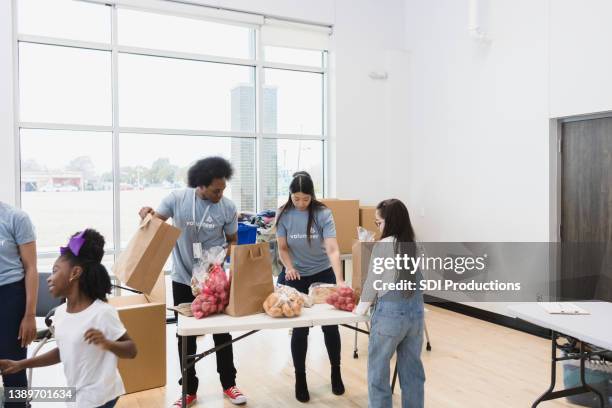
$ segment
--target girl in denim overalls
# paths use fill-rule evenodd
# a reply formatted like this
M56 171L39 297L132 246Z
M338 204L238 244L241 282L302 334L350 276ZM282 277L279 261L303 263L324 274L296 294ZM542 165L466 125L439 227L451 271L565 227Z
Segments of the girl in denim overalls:
M423 341L424 319L423 293L417 288L422 277L420 271L393 268L384 270L381 274L374 273L371 262L360 303L354 313L365 314L373 303L368 355L368 387L370 408L386 408L392 406L392 394L390 384L390 360L397 351L397 361L402 397L402 408L420 408L424 406L424 389L425 375L420 356ZM376 212L376 222L381 232L381 240L374 246L371 259L380 258L394 258L398 255L412 257L417 257L414 233L407 208L402 202L396 199L389 199L378 204ZM384 283L412 282L413 290L375 290L381 288L381 283L374 285L374 280L380 280Z

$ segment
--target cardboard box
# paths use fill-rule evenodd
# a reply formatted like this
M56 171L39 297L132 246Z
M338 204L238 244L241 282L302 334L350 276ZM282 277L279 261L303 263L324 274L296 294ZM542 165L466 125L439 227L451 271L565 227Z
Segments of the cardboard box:
M375 219L376 207L374 206L360 206L359 213L359 225L367 230L375 233L375 239L380 241L380 237L381 233L375 223Z
M360 296L368 272L370 259L372 254L372 250L375 243L373 242L366 242L354 241L352 248L352 263L351 286Z
M337 238L341 254L350 254L353 242L357 239L357 228L359 225L359 200L327 199L323 199L322 202L331 209L334 219L336 228Z
M138 295L131 295L109 298L109 303L117 308L119 316L131 338L135 341L138 351L136 359L120 359L118 366L127 394L159 387L166 385L166 317L165 278L162 273L163 267L182 231L156 218L148 216L141 224L139 228L113 266L116 277L132 288L143 293Z
M128 295L109 298L109 303L117 309L119 316L127 331L136 344L138 351L136 359L119 359L118 367L127 394L165 386L166 382L166 311L164 275L160 274L151 295Z

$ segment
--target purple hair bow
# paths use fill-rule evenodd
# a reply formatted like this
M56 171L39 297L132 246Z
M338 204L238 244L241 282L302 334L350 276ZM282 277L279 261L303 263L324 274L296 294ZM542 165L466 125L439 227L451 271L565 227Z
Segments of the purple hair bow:
M84 236L85 232L84 230L77 235L71 238L70 239L68 245L65 247L60 247L60 254L65 255L69 251L76 256L78 256L81 249L85 242Z

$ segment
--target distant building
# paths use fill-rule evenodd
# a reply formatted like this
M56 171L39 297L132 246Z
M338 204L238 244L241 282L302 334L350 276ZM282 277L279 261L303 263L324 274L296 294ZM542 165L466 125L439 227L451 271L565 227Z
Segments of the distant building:
M33 172L25 171L21 173L21 190L27 192L35 191L44 192L59 192L82 191L84 190L84 178L82 173L78 172Z
M231 147L231 161L235 168L235 174L231 181L233 201L237 204L239 211L255 211L257 203L256 190L256 147L254 139L232 138ZM241 84L231 90L231 131L255 132L256 126L255 93L253 85L247 84ZM262 209L277 208L277 188L278 184L277 163L277 141L273 139L265 139L262 146L262 156L264 160L262 167L263 195ZM265 133L277 133L277 89L273 87L263 87L263 128Z

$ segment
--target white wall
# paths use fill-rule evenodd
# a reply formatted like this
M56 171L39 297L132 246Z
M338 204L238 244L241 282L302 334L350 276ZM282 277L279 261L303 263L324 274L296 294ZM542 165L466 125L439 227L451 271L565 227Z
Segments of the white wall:
M441 0L434 2L407 0L407 48L411 54L409 79L408 136L403 146L411 163L406 178L403 198L408 202L414 216L417 231L423 240L440 241L546 241L548 237L548 89L546 7L545 1L519 0L508 2L491 2L491 7L482 9L492 41L489 46L473 41L468 32L468 0Z
M407 117L408 137L397 135L397 150L405 151L410 162L401 192L413 211L418 230L423 239L432 240L546 241L550 239L549 222L549 118L612 110L612 55L609 51L609 40L612 36L612 3L605 0L522 0L506 1L480 0L481 23L491 40L487 46L472 39L468 32L468 0L406 0L406 47L410 55L408 71L409 102L404 111ZM396 174L407 166L404 162L395 167Z
M598 112L612 110L612 55L610 41L612 37L612 3L608 0L550 0L550 116L556 117Z
M609 40L612 36L612 3L604 0L520 0L506 1L484 0L479 1L483 27L492 41L487 46L470 38L468 31L468 0L406 0L406 47L410 55L408 72L409 101L404 110L407 117L408 136L397 136L397 149L406 152L408 163L397 163L394 174L405 170L406 176L401 181L401 197L409 204L420 239L434 241L554 241L550 224L549 187L550 118L612 110L612 55L609 51ZM506 314L504 303L473 305Z
M402 115L388 117L395 97L401 98L406 95L401 86L402 82L401 65L406 63L401 58L392 56L402 53L404 46L403 17L396 13L403 13L403 2L394 0L377 1L361 0L336 0L336 19L334 33L335 40L334 55L336 68L333 76L335 83L335 126L334 133L337 139L336 166L336 195L341 198L357 198L366 204L375 204L388 196L392 180L388 177L387 158L390 139L403 135L402 124L406 122ZM383 81L370 79L368 75L371 71L389 71L389 80Z

